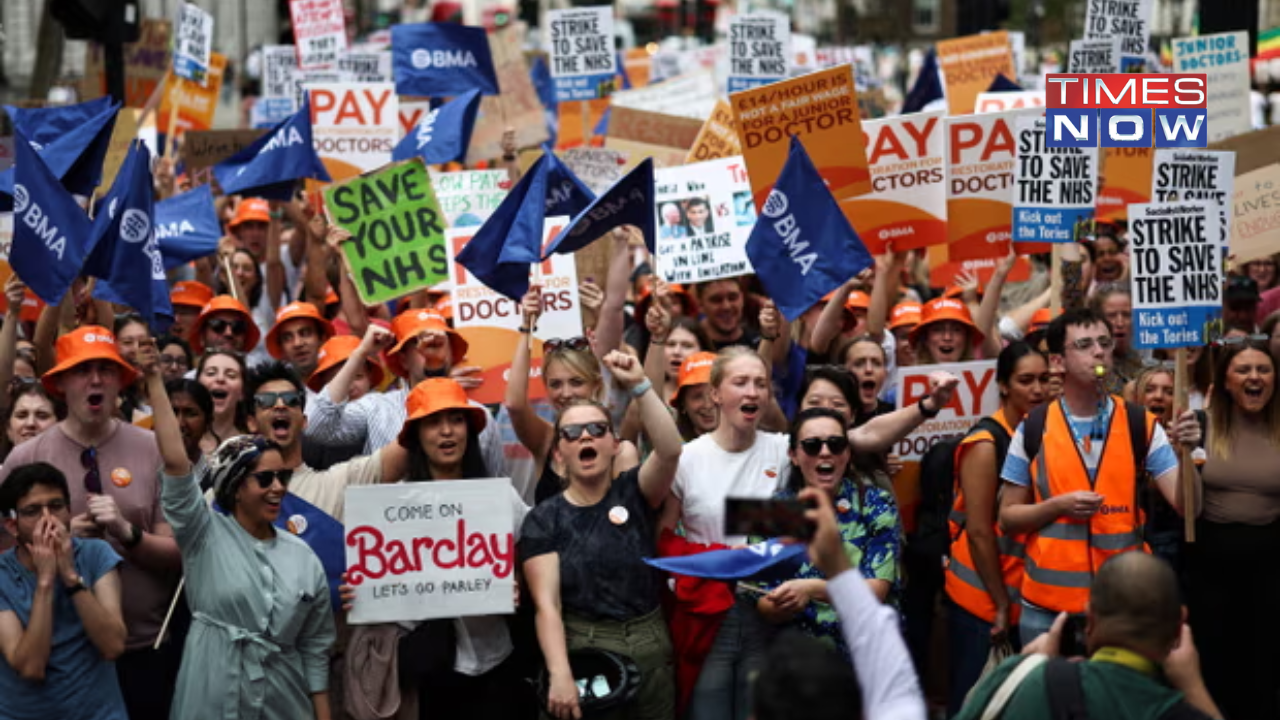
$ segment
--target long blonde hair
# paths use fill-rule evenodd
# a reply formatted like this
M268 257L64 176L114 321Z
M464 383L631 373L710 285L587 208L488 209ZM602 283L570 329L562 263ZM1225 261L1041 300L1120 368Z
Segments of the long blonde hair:
M1216 360L1212 393L1208 401L1209 432L1206 447L1213 457L1227 458L1236 429L1232 427L1236 416L1232 409L1236 406L1226 388L1226 382L1232 361L1241 353L1251 350L1259 352L1271 362L1273 370L1273 393L1261 415L1265 418L1268 434L1273 445L1280 447L1280 404L1274 383L1276 363L1270 354L1267 343L1245 338L1243 342L1225 346Z

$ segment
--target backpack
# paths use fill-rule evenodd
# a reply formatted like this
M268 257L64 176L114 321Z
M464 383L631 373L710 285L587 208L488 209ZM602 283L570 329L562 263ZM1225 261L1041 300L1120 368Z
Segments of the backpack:
M955 460L956 450L964 439L976 432L984 430L990 433L996 446L997 464L1002 466L1011 438L1001 423L990 417L984 417L965 433L938 441L927 450L920 462L921 496L917 511L915 531L909 539L912 550L918 554L940 558L947 556L953 539L948 521L954 503L956 488L956 473Z

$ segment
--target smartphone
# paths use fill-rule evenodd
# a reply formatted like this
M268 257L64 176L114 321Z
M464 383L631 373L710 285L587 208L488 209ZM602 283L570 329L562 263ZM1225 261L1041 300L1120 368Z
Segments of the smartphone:
M754 499L729 497L725 500L725 536L758 536L768 538L788 537L806 541L812 537L814 529L804 514L812 506L808 503L797 499Z
M1070 616L1064 625L1060 639L1059 656L1066 658L1082 657L1088 655L1084 639L1084 617Z

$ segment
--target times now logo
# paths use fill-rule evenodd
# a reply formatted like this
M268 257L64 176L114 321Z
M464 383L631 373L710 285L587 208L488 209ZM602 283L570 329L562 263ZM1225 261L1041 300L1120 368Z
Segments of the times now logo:
M1207 144L1207 74L1186 73L1182 74L1048 74L1046 97L1046 147L1051 148L1080 148L1089 147L1122 148L1204 148Z

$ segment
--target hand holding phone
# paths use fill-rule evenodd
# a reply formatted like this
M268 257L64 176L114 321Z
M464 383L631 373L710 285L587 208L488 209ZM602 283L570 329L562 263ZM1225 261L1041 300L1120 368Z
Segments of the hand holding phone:
M810 503L799 499L762 499L730 497L726 499L725 522L725 536L745 535L772 538L788 537L807 542L813 535L814 527L806 518L805 512L814 506Z

